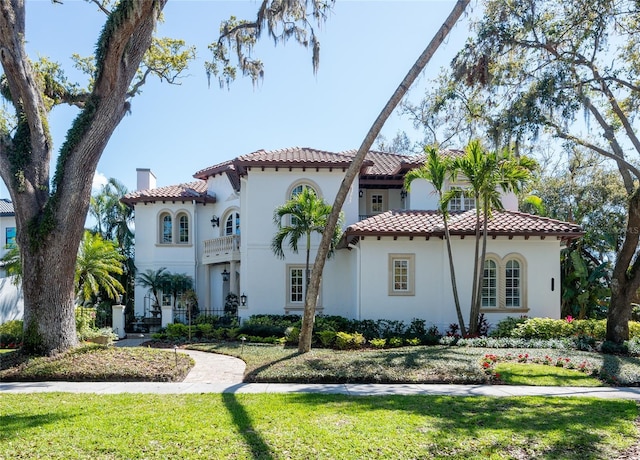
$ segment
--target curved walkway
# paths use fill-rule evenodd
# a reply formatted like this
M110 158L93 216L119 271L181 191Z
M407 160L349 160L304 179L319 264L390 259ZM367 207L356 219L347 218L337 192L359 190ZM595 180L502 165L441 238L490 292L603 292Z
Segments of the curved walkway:
M245 368L245 364L242 360L229 356L192 350L178 350L190 355L196 363L183 382L174 383L154 382L0 382L0 393L21 393L64 392L105 394L132 393L180 394L195 393L311 393L342 394L356 396L379 395L441 395L464 396L550 396L569 397L573 396L640 400L640 388L618 387L549 387L490 385L403 384L302 384L242 383ZM119 341L116 346L137 346L146 339L128 339Z

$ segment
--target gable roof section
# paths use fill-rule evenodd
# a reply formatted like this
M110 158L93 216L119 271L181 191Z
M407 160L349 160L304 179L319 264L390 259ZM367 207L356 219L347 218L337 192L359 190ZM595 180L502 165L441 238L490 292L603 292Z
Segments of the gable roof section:
M6 217L15 216L15 212L13 204L10 200L6 199L0 199L0 217Z
M361 237L370 236L387 236L444 237L444 226L442 216L436 211L424 211L408 210L406 211L390 211L376 215L351 225L345 231L345 237L347 241L352 242ZM585 234L579 225L548 218L512 211L493 211L488 223L488 233L491 237L500 236L525 236L556 237L566 240L577 238ZM475 225L476 219L475 210L451 213L448 223L451 235L462 236L475 236Z
M183 202L190 201L195 201L201 203L214 203L216 198L207 194L207 183L203 181L194 181L196 182L187 183L131 192L124 196L121 200L124 204L132 205L139 203L149 203L161 201L179 201Z

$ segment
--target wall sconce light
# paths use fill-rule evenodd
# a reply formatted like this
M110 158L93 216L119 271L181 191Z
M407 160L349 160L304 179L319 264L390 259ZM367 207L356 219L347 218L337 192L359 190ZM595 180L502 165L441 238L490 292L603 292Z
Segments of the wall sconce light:
M408 194L408 192L404 189L402 189L400 193L401 200L405 200Z
M226 266L225 268L221 275L222 275L223 281L229 281L229 277L230 273L226 270Z
M247 300L247 295L244 293L240 296L241 306L246 306Z
M363 190L359 190L359 196L361 199L364 195L364 191Z
M213 215L211 221L212 227L214 228L218 226L219 226L219 222L220 218L215 215Z

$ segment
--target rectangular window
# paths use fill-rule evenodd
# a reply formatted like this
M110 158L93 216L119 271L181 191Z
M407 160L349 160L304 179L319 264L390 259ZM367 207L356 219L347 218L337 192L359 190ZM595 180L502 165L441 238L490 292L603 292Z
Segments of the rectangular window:
M15 248L16 244L16 228L14 227L7 227L6 230L5 246L8 248Z
M389 254L389 295L393 296L400 295L415 295L415 254Z
M520 270L520 265L516 260L511 260L506 264L505 277L505 306L508 308L517 308L521 307Z
M497 265L495 261L491 260L486 260L484 268L482 286L482 290L481 307L497 307Z
M305 269L293 267L289 269L289 283L290 287L289 292L289 303L300 303L304 302L304 294L305 290L304 273Z
M189 228L188 217L184 215L181 215L179 219L179 242L182 243L189 243Z
M380 213L384 211L383 202L383 195L379 194L375 194L371 195L371 213L376 214Z
M463 189L459 187L451 187L450 191L451 190L456 190L461 193L453 197L449 202L449 211L465 211L475 209L476 205L474 197L468 196L463 195Z

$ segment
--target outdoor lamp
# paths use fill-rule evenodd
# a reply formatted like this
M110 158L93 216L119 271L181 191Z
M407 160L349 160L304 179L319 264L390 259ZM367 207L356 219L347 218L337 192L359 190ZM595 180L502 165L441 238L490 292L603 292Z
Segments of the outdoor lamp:
M230 273L226 270L226 266L224 270L222 273L223 282L224 281L228 281Z
M214 214L210 222L211 222L213 228L219 226L219 217Z
M240 297L241 302L241 306L246 306L247 298L247 296L244 292Z

